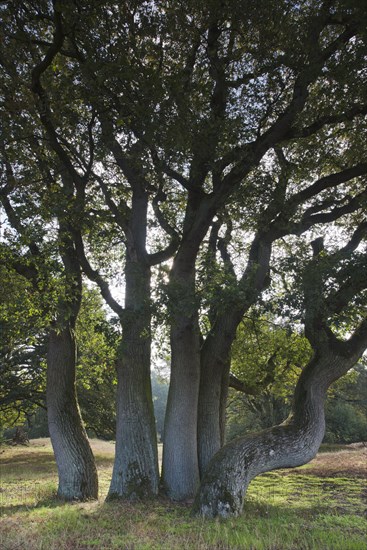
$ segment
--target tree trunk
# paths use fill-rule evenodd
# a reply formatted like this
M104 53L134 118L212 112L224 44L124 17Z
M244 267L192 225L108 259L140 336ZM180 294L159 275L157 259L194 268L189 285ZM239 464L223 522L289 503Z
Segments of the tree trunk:
M159 484L157 442L150 374L151 329L150 324L150 268L142 262L132 260L128 257L125 271L126 285L125 314L122 319L123 337L117 367L118 382L117 395L116 452L112 478L108 498L126 498L130 499L151 497L157 494Z
M347 372L355 363L358 357L346 357L329 351L314 357L303 371L298 382L295 392L293 412L286 422L278 426L234 440L220 450L212 460L207 469L195 501L194 513L208 517L220 516L225 517L241 514L243 506L243 500L250 481L261 473L280 468L289 468L302 465L310 461L316 454L323 439L325 427L324 412L324 402L327 389L332 382Z
M230 304L222 311L216 312L216 319L211 330L206 339L201 351L201 377L198 410L198 448L200 473L202 477L208 464L214 455L224 444L225 436L225 418L229 381L231 353L231 347L236 336L237 328L245 313L249 309L268 282L267 278L271 249L271 242L258 236L253 241L247 267L238 285L238 290L242 291L241 301Z
M200 336L197 315L197 308L194 290L195 272L193 267L182 264L176 259L171 275L171 298L172 313L171 328L171 375L165 421L162 478L162 485L169 497L175 500L183 500L193 498L198 487L199 481L199 472L197 446L197 412L200 375Z
M98 498L98 479L94 459L82 421L77 401L75 385L76 346L73 331L68 326L57 330L51 330L48 347L47 362L47 383L46 394L49 431L57 465L59 478L58 496L66 500L85 500Z
M237 309L233 308L230 312L224 312L220 315L215 323L212 331L207 337L201 351L201 376L198 411L198 446L200 473L202 477L205 469L216 452L224 445L225 439L226 410L229 382L231 355L231 347L236 335L237 328L247 308L242 307Z
M219 365L215 363L210 366L204 364L201 371L199 401L198 410L198 450L200 477L202 477L209 462L216 452L223 446L225 439L225 413L228 388L229 368L230 364L228 360L226 365Z
M206 468L211 459L218 450L223 446L225 438L225 416L230 367L230 350L233 339L233 334L228 334L223 326L223 331L220 336L216 330L216 337L209 334L201 351L201 363L200 386L198 409L198 450L200 477L204 474ZM234 328L234 336L236 332L236 328Z

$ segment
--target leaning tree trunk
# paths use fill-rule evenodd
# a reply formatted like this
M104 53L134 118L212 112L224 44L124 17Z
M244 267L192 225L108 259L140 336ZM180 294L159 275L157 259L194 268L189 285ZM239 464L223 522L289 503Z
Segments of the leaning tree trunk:
M329 351L320 355L316 355L302 372L295 391L293 413L284 424L235 440L224 447L214 456L206 471L194 504L194 512L206 517L239 515L242 511L244 497L250 481L259 474L279 468L289 468L302 465L310 461L316 454L323 439L325 430L324 403L327 390L330 384L348 371L359 357L345 357Z
M182 500L193 498L197 490L199 482L199 472L197 446L197 412L200 375L200 337L194 291L194 268L182 265L176 260L171 278L171 287L172 291L171 300L172 309L171 330L171 375L165 420L162 477L163 488L169 497L175 500Z
M77 401L75 383L76 348L74 334L70 327L65 327L57 330L52 328L49 339L47 358L47 383L46 394L49 431L59 475L58 496L66 500L85 500L98 498L98 478L94 459L82 421Z
M224 445L225 435L225 417L229 383L231 348L232 344L236 337L237 328L245 313L256 300L260 293L268 283L267 277L271 250L271 241L257 236L253 242L247 267L238 285L238 289L242 295L238 303L229 304L225 310L216 312L216 320L202 347L201 354L201 374L198 410L198 447L200 474L203 475L208 464L214 455Z
M158 493L159 479L156 429L154 414L150 373L151 328L150 323L150 268L143 263L127 259L125 272L126 282L125 314L122 320L123 337L117 367L118 383L117 396L116 443L116 452L112 478L108 498L126 498L130 499L152 497Z

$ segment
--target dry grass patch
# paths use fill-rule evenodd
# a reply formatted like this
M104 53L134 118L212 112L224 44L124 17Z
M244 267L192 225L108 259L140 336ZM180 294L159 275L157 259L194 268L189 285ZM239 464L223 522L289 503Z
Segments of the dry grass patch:
M367 479L367 446L361 444L357 445L352 445L338 452L323 452L318 454L314 460L302 467L286 471L291 474L296 474L307 469L307 474L322 477L355 477Z

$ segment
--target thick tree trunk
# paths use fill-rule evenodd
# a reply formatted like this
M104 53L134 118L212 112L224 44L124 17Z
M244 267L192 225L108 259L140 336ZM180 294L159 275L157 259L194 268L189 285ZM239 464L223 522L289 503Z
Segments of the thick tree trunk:
M345 357L329 351L320 356L316 355L302 372L295 393L293 413L284 424L235 440L224 447L215 455L207 469L194 504L194 512L206 517L239 515L242 510L244 497L250 481L261 473L280 468L287 468L299 466L308 462L315 456L323 439L325 427L324 412L324 402L327 389L332 382L347 372L359 357Z
M182 318L182 325L173 327L171 334L172 360L171 375L164 430L164 442L162 480L163 488L170 498L177 500L185 500L194 496L199 484L199 473L197 449L197 411L200 371L199 339L195 329L190 325L182 326L185 320Z
M229 360L226 365L212 364L209 369L207 364L202 365L198 411L198 451L200 475L202 477L208 464L213 456L223 446L225 439L225 414L228 389L229 369Z
M242 300L238 303L229 305L225 310L218 312L211 331L207 337L201 351L201 377L198 410L198 448L200 473L202 477L208 464L214 455L224 444L225 436L225 416L229 382L231 347L236 336L237 328L245 313L255 301L267 283L267 278L271 249L270 241L256 237L253 242L247 267L237 289L242 290Z
M162 486L169 497L175 500L183 500L192 498L195 494L199 483L199 472L197 446L197 412L200 375L200 337L194 291L194 269L183 265L181 270L176 259L171 277L172 301L171 348L172 355L171 364L171 375L165 421L162 478Z
M214 325L213 330L207 337L201 351L201 372L198 411L198 447L200 475L203 475L208 464L216 452L223 446L225 439L225 417L229 382L231 346L236 336L237 327L243 316L243 308L237 310L233 308L229 313L223 312L218 318Z
M202 476L209 462L216 452L223 446L225 438L225 416L229 377L230 365L230 349L236 330L234 328L234 334L225 331L223 326L223 331L220 337L215 338L209 334L201 352L201 364L200 387L198 407L198 451L200 475Z
M150 269L143 262L128 260L125 268L126 284L125 314L122 320L123 338L117 366L118 383L117 396L116 452L112 478L108 498L126 498L130 499L152 497L158 493L159 480L156 430L153 405L150 372L151 329L150 324Z
M94 459L82 421L77 401L75 383L76 346L73 332L68 326L58 330L51 330L48 347L47 362L47 384L46 393L49 431L57 465L59 478L58 496L66 500L85 500L98 498L98 479Z

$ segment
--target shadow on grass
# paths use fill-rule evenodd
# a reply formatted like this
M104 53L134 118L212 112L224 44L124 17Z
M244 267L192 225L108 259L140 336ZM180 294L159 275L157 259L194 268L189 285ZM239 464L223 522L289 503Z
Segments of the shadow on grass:
M49 496L38 500L33 503L23 504L16 504L4 506L0 506L0 517L7 515L7 516L15 514L21 512L28 512L36 509L45 507L48 508L57 508L62 507L67 503L63 500L59 498L55 495L53 496ZM1 495L0 497L0 503L1 501Z
M52 452L45 452L41 454L39 453L25 452L18 455L9 456L11 457L0 458L0 467L7 467L7 468L20 465L26 465L32 468L40 466L42 467L46 465L52 463L55 467L55 461L54 456Z
M216 519L210 520L192 517L189 503L183 504L173 503L162 496L149 502L121 500L109 502L64 503L56 498L40 499L35 506L22 505L4 508L5 513L10 515L9 526L16 520L11 517L14 512L24 513L24 526L30 520L37 545L29 547L35 549L52 547L67 550L74 548L148 548L152 550L180 550L184 548L192 550L205 550L237 548L287 548L335 548L339 550L347 548L359 549L364 548L358 541L363 537L364 531L360 518L355 518L350 514L339 514L328 509L327 503L315 503L313 507L305 506L301 503L289 505L285 502L262 502L255 500L246 503L242 516L224 521ZM323 545L323 541L334 534L337 528L336 536L343 539L342 543L333 546ZM41 508L50 509L33 515L28 513ZM356 545L347 545L351 537L356 537ZM308 537L306 543L303 539L304 535Z
M97 466L101 467L108 467L112 466L114 462L114 458L113 456L111 457L103 455L94 455L95 461Z
M3 515L11 515L20 512L24 512L31 511L43 508L54 509L59 508L61 511L63 508L67 509L71 506L80 507L87 506L91 504L95 504L98 506L103 506L105 500L89 500L85 501L75 500L70 501L57 496L56 484L50 489L40 487L38 498L35 494L33 502L17 504L7 504L4 506L1 505L1 492L0 495L0 517Z
M310 521L316 518L331 512L327 507L320 505L316 505L310 507L300 505L296 507L293 502L292 506L284 504L264 503L247 501L244 505L242 516L242 519L249 522L265 520L273 521L275 520L285 524L301 518L305 521Z
M355 449L349 445L345 444L344 444L323 443L320 447L318 453L327 453L332 452L332 453L344 451L348 451L352 452L356 450Z
M355 478L319 478L304 475L294 476L284 476L280 473L273 472L265 474L252 481L248 491L245 507L257 506L259 509L272 510L280 509L282 515L288 508L298 515L308 512L312 514L316 510L316 514L322 513L327 514L331 513L364 515L365 509L365 504L363 496L363 480Z

